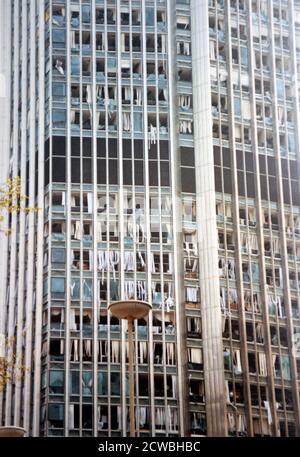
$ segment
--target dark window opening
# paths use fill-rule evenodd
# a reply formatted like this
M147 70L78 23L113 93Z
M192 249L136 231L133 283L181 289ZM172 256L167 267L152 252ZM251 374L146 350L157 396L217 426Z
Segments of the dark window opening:
M52 160L52 178L53 182L58 182L65 183L66 179L65 166L65 158L59 157L53 157Z
M193 168L181 167L181 176L182 192L193 193L197 192L196 191L195 174L195 169Z

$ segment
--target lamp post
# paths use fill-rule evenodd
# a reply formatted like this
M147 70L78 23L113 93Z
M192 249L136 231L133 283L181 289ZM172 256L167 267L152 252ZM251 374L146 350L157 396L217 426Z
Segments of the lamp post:
M4 427L0 427L0 438L3 437L24 437L24 436L26 432L24 428L13 426L2 426Z
M137 300L126 300L124 301L119 301L111 303L108 308L112 314L114 316L119 319L126 319L128 323L128 338L129 352L128 356L129 362L129 386L130 408L129 407L130 415L130 437L135 437L135 426L134 403L134 384L133 361L133 335L132 337L133 321L136 319L140 319L148 315L149 311L153 308L151 306L148 302Z

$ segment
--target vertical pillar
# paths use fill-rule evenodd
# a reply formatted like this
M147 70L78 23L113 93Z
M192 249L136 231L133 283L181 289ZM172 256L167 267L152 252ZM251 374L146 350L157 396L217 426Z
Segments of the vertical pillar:
M199 245L200 279L203 346L204 374L207 421L207 432L209 436L226 436L226 406L225 385L223 361L223 353L221 315L219 291L220 290L218 268L218 245L216 224L214 170L211 111L210 70L209 50L208 1L191 0L191 28L193 80L194 132L195 163L197 209L197 217Z

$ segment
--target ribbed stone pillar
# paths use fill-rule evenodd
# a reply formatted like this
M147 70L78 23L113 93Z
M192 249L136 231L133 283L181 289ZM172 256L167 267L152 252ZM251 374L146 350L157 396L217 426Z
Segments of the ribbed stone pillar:
M209 44L208 13L208 0L191 0L191 28L192 50L193 80L194 132L197 205L197 218L199 238L200 277L201 295L201 304L205 392L207 419L207 431L209 436L226 436L226 403L223 361L222 329L221 320L219 275L218 270L218 246L216 222L213 148L212 135Z

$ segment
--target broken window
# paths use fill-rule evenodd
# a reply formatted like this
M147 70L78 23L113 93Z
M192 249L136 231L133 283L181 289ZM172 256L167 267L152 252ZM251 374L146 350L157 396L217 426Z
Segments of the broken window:
M61 27L62 26L65 24L65 7L63 6L53 5L52 12L52 23L53 25Z
M207 433L206 419L206 415L204 413L196 412L191 412L190 415L190 423L191 433L195 434L206 435Z
M64 340L62 339L51 339L50 341L50 345L49 350L50 360L59 361L63 361L64 359Z
M249 351L248 356L248 361L249 373L251 374L255 374L257 373L256 364L256 358L255 353L250 353Z
M190 30L190 18L187 16L177 16L176 21L177 25L177 29L180 30Z
M97 25L104 24L104 9L102 8L96 8L96 23Z
M63 428L64 426L64 404L56 403L50 403L48 406L48 425L51 429L51 427L58 428Z
M200 318L194 317L187 317L186 319L187 329L187 333L188 337L193 338L200 338L201 334L201 322Z
M139 34L133 34L132 37L132 48L133 52L140 52L141 50L141 38Z
M205 399L204 390L204 381L195 379L189 379L189 398L190 402L200 403L204 403Z
M64 371L60 370L61 371L55 370L50 370L49 375L49 393L52 394L63 394L64 392Z
M57 222L53 221L51 231L52 229L52 238L56 240L64 240L65 230L65 223L61 222Z

